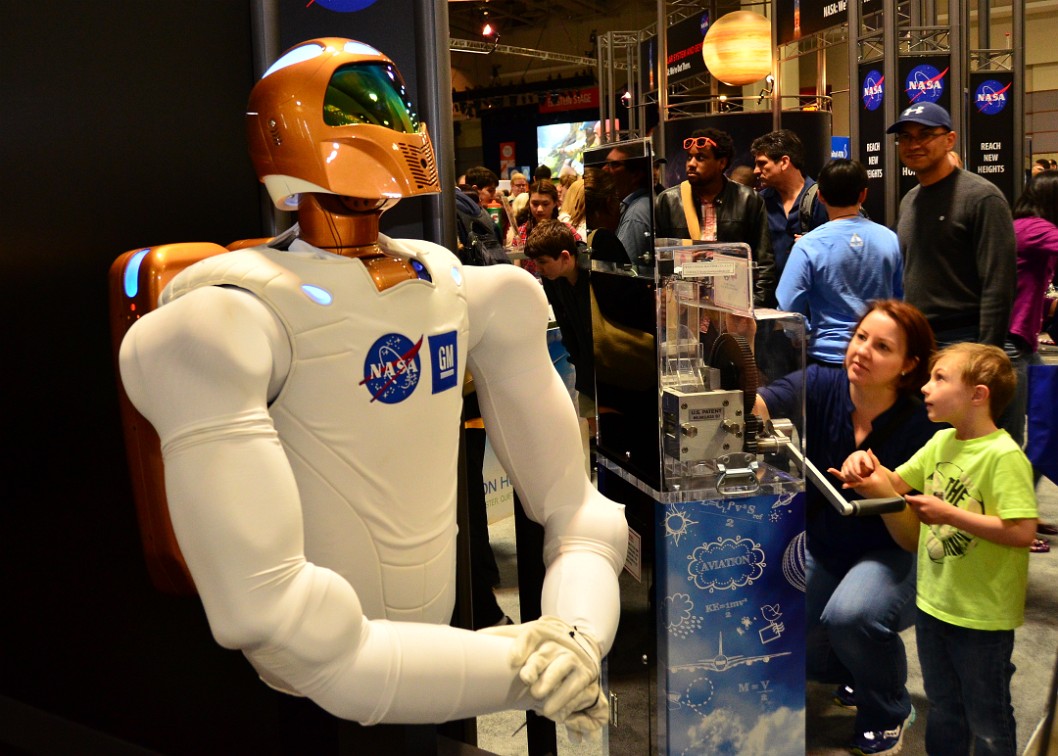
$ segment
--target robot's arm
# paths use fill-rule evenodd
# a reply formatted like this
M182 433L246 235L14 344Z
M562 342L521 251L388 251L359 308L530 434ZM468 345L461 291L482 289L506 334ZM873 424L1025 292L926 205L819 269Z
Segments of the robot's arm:
M525 273L508 265L485 268L464 268L471 324L469 366L475 377L481 409L493 448L512 479L529 517L545 526L545 562L547 570L542 597L543 613L557 616L593 636L606 654L616 633L619 611L617 577L623 567L627 545L627 527L622 508L596 492L586 474L576 412L546 350L547 303L539 285Z
M533 704L509 663L511 640L433 625L367 621L354 590L340 575L307 561L303 549L303 524L299 491L267 410L268 399L280 388L290 361L287 337L269 309L249 293L232 289L208 287L194 291L144 317L129 331L119 354L122 377L132 402L154 425L163 443L167 492L174 528L218 642L227 647L242 649L264 679L275 687L308 696L336 715L368 723L442 721L508 708L528 708Z

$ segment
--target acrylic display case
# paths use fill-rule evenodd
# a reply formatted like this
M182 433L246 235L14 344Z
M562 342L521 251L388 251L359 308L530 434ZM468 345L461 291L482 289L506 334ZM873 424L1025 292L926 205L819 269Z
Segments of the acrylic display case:
M616 270L592 271L592 284L604 324L595 324L599 418L599 490L625 504L633 539L622 583L622 626L608 665L612 710L608 741L609 753L803 753L804 744L804 492L803 447L795 429L803 418L764 419L756 404L758 388L804 366L805 325L800 315L753 307L752 261L747 245L658 240L652 277ZM622 345L619 354L604 354L612 343ZM605 335L614 328L625 340Z

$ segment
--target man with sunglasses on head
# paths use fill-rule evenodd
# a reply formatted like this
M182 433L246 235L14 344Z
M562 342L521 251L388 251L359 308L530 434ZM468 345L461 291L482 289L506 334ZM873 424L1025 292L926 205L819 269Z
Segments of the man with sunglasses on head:
M686 154L686 180L658 195L655 204L656 236L700 241L743 242L750 246L755 264L754 299L757 306L774 306L775 279L774 262L764 202L752 189L728 179L724 174L733 155L733 141L728 133L709 127L695 131L683 144Z
M886 131L894 135L901 164L915 173L918 183L901 201L896 229L904 262L904 298L924 313L934 331L938 347L970 341L1002 347L1021 370L1022 358L1007 336L1016 282L1016 245L1011 210L1003 194L989 180L954 166L947 155L957 142L949 113L935 102L912 103ZM1020 444L1024 437L1024 398L1020 392L997 422Z

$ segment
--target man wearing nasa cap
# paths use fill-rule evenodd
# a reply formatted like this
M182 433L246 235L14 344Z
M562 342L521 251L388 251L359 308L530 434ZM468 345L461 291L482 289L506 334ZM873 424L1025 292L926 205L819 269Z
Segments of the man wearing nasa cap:
M904 262L905 299L923 311L934 330L939 347L970 340L1002 347L1012 356L1017 352L1008 341L1008 327L1015 288L1016 245L1010 208L1003 194L984 178L954 166L947 155L957 142L950 115L943 107L931 102L920 102L906 107L886 132L895 134L900 161L917 176L918 184L902 200L899 211L897 231ZM1016 420L1002 424L1017 441L1023 437ZM1004 418L1017 410L1010 408Z

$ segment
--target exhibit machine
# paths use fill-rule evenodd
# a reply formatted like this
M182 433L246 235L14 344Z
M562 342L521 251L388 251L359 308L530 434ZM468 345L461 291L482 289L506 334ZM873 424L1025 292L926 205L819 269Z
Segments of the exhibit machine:
M631 540L622 587L622 624L608 663L611 716L608 745L610 754L803 753L805 746L805 484L808 479L845 516L899 510L901 499L848 502L805 458L801 436L804 396L799 417L765 419L753 411L758 388L804 367L805 322L801 315L753 307L751 250L744 244L698 243L658 238L653 266L632 267L594 261L592 275L597 403L599 408L598 469L600 491L626 504Z
M596 384L599 413L599 490L626 505L632 540L622 586L622 624L608 663L611 715L608 746L611 754L769 753L804 752L804 599L805 581L802 446L795 428L801 418L766 421L753 413L757 386L803 366L804 321L800 315L753 308L750 251L745 244L692 243L657 239L654 266L637 268L594 262L591 281L595 298Z

